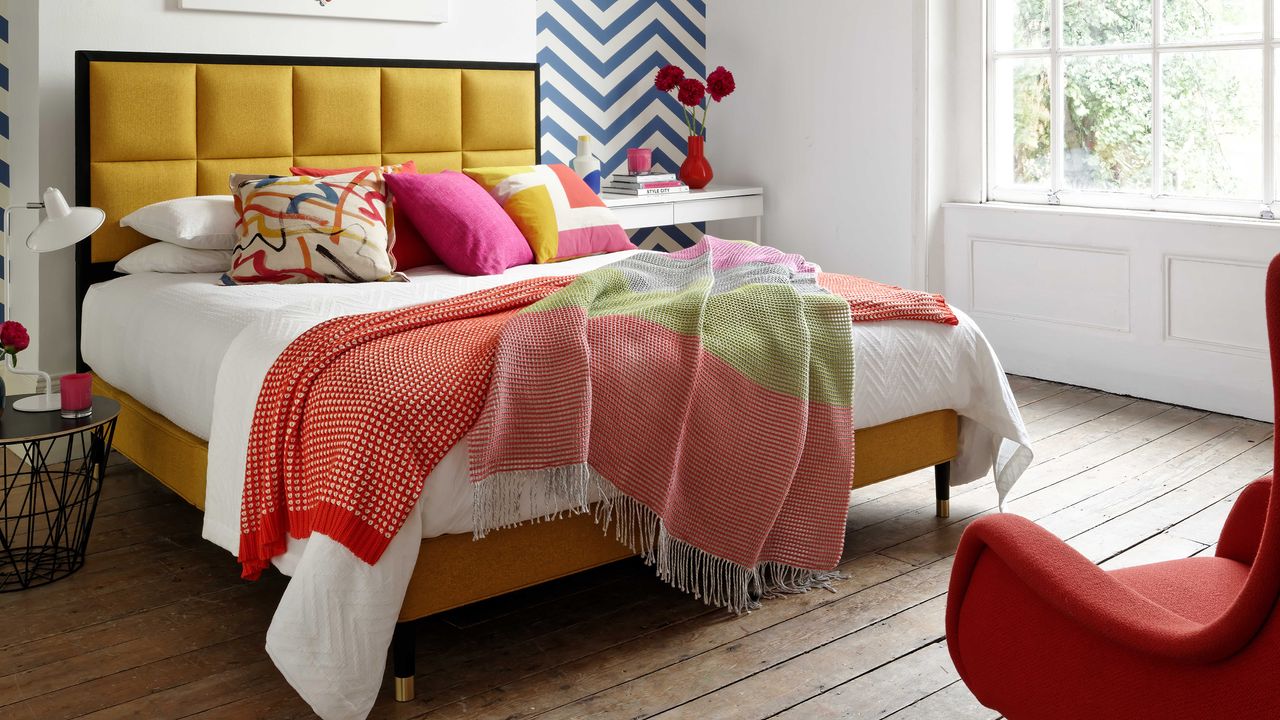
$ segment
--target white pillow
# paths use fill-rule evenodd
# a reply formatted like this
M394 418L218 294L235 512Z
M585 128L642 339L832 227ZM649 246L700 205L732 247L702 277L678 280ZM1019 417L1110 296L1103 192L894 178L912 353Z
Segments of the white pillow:
M188 248L164 242L155 242L132 252L115 264L115 271L119 273L132 274L147 272L172 273L217 273L226 272L230 267L232 255L231 250L202 250Z
M220 250L231 250L236 244L235 226L237 218L232 195L210 195L182 198L155 203L134 211L120 220L120 226L134 229L147 237L193 249Z

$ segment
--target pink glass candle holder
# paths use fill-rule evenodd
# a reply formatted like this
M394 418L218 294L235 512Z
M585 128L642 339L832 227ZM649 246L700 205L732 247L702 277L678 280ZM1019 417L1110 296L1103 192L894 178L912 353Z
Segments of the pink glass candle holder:
M628 172L631 174L639 174L651 172L652 164L652 150L645 148L629 148L627 151L627 160Z
M92 412L92 376L88 373L77 373L62 376L60 381L61 399L61 414L63 418L81 418L90 416Z

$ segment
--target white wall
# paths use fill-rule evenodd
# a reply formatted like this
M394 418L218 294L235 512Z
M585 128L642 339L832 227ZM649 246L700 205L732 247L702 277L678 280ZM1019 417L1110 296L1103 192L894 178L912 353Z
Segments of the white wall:
M916 284L939 293L945 289L945 241L943 207L948 202L981 202L985 196L983 173L983 133L982 92L985 63L981 48L982 14L972 12L980 3L969 0L917 0L920 4L924 31L917 33L917 90L923 109L917 108L916 121L922 128L916 148L924 148L923 157L917 158L916 264L917 276L927 280ZM969 106L978 108L977 112L966 112Z
M918 284L913 246L918 202L914 182L917 146L916 58L923 3L910 0L810 0L800 3L771 0L708 0L708 69L723 64L735 73L738 92L710 111L707 151L718 181L762 185L767 193L763 236L768 244L803 254L831 271L850 273L900 285ZM713 226L711 232L736 232L737 228Z
M38 35L28 30L36 24L37 7L29 0L11 0L7 3L6 14L10 24L9 68L10 80L8 104L10 119L10 138L8 153L11 175L10 203L17 204L38 200L36 169L38 165L38 149L34 141L39 123L38 105L30 100L38 91L38 77L36 71L38 56ZM38 270L35 255L16 249L11 251L10 288L12 306L9 319L15 319L34 330L38 318L38 286L33 282L14 281L37 276ZM31 378L0 371L4 376L7 392L14 395L36 390ZM12 228L24 237L38 219L33 211L18 210L14 215ZM33 333L31 347L20 355L20 367L32 368L42 346L41 337Z
M40 0L38 22L39 134L29 133L13 142L39 144L38 187L58 186L71 197L74 190L74 51L97 50L440 59L529 62L535 60L535 3L531 0L451 0L449 22L437 25L179 10L177 0ZM74 368L74 251L39 257L38 281L27 271L17 279L40 299L37 333L42 341L35 359L47 370L64 373ZM11 28L11 36L33 31L31 24Z

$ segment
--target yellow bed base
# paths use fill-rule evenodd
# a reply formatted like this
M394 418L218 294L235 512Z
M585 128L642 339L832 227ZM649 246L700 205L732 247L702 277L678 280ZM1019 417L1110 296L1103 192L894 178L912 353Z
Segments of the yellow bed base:
M596 528L592 517L584 515L546 523L534 523L492 533L482 542L474 542L470 534L447 535L424 539L400 615L402 622L420 618L628 557L632 553ZM95 375L94 393L115 399L121 407L113 446L138 466L198 508L203 508L208 456L207 444ZM956 456L958 420L955 411L947 410L924 414L857 431L853 488L863 487L924 468L942 466Z

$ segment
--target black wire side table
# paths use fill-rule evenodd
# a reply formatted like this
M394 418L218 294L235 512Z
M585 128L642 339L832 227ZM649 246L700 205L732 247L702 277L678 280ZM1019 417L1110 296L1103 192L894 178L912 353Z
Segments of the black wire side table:
M102 486L120 406L112 399L94 396L92 416L76 419L63 419L59 412L25 413L11 409L15 397L7 398L0 420L0 594L40 586L66 577L83 567L89 537Z

